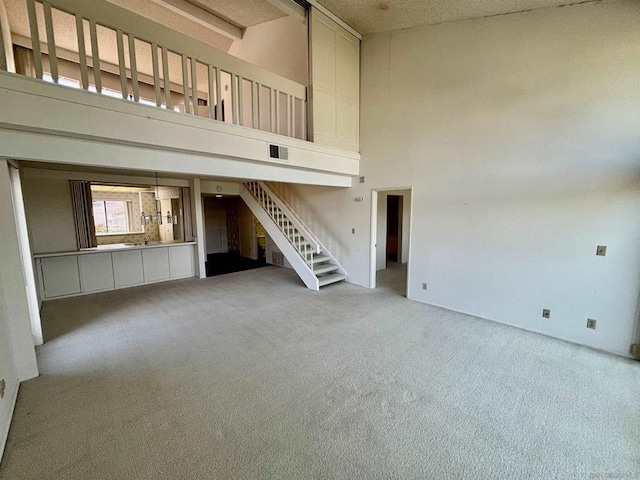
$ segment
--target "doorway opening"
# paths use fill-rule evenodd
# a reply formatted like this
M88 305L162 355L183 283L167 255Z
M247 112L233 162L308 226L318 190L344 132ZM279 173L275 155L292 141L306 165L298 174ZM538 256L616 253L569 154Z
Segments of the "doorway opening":
M205 230L206 272L207 277L247 270L266 266L265 251L265 230L239 196L203 196L203 207Z
M410 236L411 204L412 192L411 188L401 188L399 189L381 189L372 191L372 242L370 287L384 290L397 295L408 296L408 271L410 248Z

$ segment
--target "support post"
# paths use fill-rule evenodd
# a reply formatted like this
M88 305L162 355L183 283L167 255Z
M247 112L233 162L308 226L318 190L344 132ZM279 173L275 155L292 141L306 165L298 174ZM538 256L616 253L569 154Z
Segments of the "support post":
M0 70L5 70L12 73L16 72L10 29L7 13L4 3L4 0L0 0Z
M192 195L191 194L192 210L195 222L196 252L196 276L202 279L206 278L206 256L205 241L204 216L200 180L199 178L194 178L190 183Z

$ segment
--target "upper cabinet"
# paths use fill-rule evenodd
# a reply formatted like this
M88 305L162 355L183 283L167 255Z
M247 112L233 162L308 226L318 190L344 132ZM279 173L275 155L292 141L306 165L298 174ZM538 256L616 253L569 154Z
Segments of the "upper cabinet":
M360 40L314 7L310 7L310 58L311 62L310 91L310 140L316 143L359 152L359 128Z

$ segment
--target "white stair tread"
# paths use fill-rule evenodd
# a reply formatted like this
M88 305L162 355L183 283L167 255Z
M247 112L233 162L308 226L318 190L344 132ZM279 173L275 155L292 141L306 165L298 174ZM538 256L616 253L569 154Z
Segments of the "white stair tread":
M346 279L346 275L338 273L327 275L319 278L319 285L320 287L324 286L341 281Z
M330 260L330 257L325 255L319 254L321 255L315 255L313 259L313 264L325 262Z
M324 264L326 265L314 266L314 274L319 275L317 274L322 274L332 272L338 270L338 266L334 264Z

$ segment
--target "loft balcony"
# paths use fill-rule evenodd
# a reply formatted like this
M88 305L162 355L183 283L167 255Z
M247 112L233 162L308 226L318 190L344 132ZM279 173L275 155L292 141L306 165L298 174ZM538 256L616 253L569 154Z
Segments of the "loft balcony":
M24 160L65 163L98 167L110 167L248 179L254 178L347 186L359 171L358 152L312 142L313 132L309 127L310 109L308 87L222 51L146 18L102 0L1 0L8 10L0 8L1 25L5 40L0 51L0 144L4 145L0 155Z

